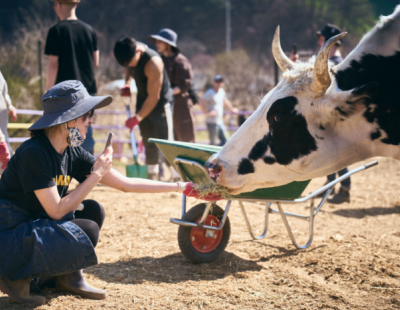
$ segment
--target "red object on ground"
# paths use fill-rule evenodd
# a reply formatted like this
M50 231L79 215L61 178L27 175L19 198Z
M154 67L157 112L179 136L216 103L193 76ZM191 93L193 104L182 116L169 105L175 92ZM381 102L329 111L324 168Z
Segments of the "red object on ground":
M213 231L213 237L206 237L206 230L201 228L191 228L190 239L191 243L195 250L201 253L209 253L216 249L220 243L223 235L223 231L221 230L217 231ZM216 216L212 215L208 215L204 224L210 226L216 227L220 226L220 220ZM195 222L198 223L201 218L200 218Z
M10 154L7 145L5 141L4 140L1 144L0 142L0 161L2 164L1 169L5 169L6 168L8 163L10 159Z
M208 201L214 201L221 200L222 198L220 195L212 194L211 193L201 197L202 198L199 198L199 194L194 188L195 184L191 183L187 183L186 186L185 190L183 190L183 194L189 197L193 197L197 199L200 199Z
M126 120L125 125L126 127L130 129L130 132L132 132L133 128L140 123L139 122L139 121L135 115L134 117L132 117Z
M120 90L120 93L122 97L131 97L130 85L129 84L125 84Z

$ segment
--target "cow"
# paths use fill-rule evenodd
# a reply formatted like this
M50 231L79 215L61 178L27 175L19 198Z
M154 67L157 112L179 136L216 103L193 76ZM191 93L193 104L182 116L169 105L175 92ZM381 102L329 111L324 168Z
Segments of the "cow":
M347 33L342 33L328 40L316 56L303 63L293 63L283 52L280 43L279 26L276 30L272 45L273 56L283 72L283 78L274 89L267 93L256 110L220 151L211 157L205 165L211 177L221 185L229 188L233 195L254 190L258 188L273 187L296 181L306 180L331 174L351 164L377 156L400 158L400 7L398 5L392 15L381 18L374 28L365 35L353 51L339 64L335 66L328 61L331 47Z

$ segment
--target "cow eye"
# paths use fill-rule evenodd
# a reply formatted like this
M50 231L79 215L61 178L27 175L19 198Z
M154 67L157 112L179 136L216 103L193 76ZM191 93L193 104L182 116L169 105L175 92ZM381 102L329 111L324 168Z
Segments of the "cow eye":
M276 113L274 116L273 120L276 122L280 122L284 120L284 118L282 114L280 113Z

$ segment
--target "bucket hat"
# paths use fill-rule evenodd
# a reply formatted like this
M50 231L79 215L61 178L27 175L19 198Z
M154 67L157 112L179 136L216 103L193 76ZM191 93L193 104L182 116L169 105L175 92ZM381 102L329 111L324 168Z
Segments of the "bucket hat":
M333 24L331 24L327 23L320 31L315 32L317 36L321 35L325 37L327 42L330 38L339 34L342 32L340 28ZM336 42L336 44L341 45L341 41L340 40Z
M167 28L164 28L160 30L158 34L148 36L147 39L151 42L155 44L156 40L159 40L164 42L168 44L175 49L176 53L180 51L176 43L178 37L177 33L172 30Z
M80 117L93 109L98 109L109 105L112 101L112 96L90 96L86 89L80 81L72 80L68 80L55 85L46 92L42 99L43 116L42 116L27 130L33 130L42 129L66 123Z
M76 4L80 3L81 0L51 0L52 2L56 2L70 4Z

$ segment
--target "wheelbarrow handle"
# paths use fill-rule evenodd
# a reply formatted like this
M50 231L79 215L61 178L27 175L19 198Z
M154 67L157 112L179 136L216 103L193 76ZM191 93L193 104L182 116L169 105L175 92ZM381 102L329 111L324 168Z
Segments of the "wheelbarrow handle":
M366 164L365 165L365 169L371 168L372 167L378 165L378 161L375 160L375 161L370 162Z

